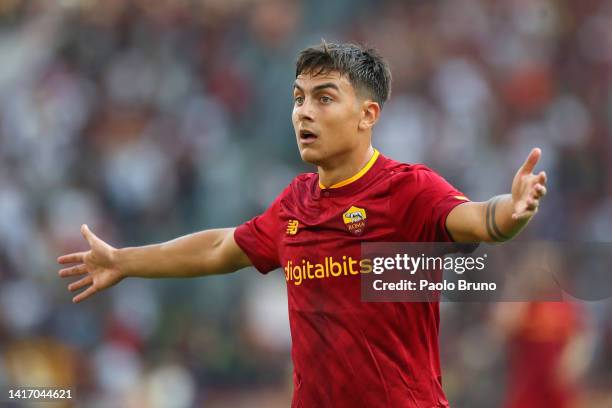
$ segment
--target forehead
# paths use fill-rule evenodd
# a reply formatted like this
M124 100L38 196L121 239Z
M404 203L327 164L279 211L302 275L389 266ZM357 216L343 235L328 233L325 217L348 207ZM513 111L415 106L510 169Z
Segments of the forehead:
M307 92L311 90L316 89L324 85L332 84L337 86L340 92L351 92L354 88L346 75L342 75L335 71L327 73L313 76L313 75L307 73L298 75L294 84L294 89L298 87Z

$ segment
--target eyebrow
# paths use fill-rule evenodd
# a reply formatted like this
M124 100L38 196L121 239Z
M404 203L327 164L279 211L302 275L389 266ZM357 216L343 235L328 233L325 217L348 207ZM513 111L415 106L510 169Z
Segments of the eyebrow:
M331 82L327 82L316 86L312 88L312 92L316 92L325 89L330 88L340 92L339 88L335 83ZM303 87L302 89L295 81L294 85L294 89L297 89L304 93Z

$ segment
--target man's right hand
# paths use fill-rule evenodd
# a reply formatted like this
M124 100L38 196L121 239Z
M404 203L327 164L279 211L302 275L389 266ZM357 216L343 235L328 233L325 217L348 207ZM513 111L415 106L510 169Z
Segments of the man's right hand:
M80 279L68 285L68 289L72 292L87 287L84 291L73 297L73 302L77 303L87 298L100 291L110 287L118 283L125 277L119 269L115 260L116 249L100 239L94 233L90 231L87 225L81 225L81 233L90 246L90 250L82 252L78 252L60 256L57 260L59 264L77 264L77 265L61 269L58 273L62 277L80 276L85 275Z

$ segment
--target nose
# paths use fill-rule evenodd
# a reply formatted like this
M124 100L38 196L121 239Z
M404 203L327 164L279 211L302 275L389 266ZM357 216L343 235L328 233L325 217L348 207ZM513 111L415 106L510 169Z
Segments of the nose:
M295 108L295 112L299 120L312 121L314 117L313 108L307 97L301 105L296 105Z

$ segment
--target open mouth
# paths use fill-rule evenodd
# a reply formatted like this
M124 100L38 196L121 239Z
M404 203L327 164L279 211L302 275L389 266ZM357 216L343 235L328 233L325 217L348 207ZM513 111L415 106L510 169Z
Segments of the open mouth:
M317 138L318 136L314 133L308 130L300 130L299 137L300 135L300 141L303 143L310 143L314 142Z

